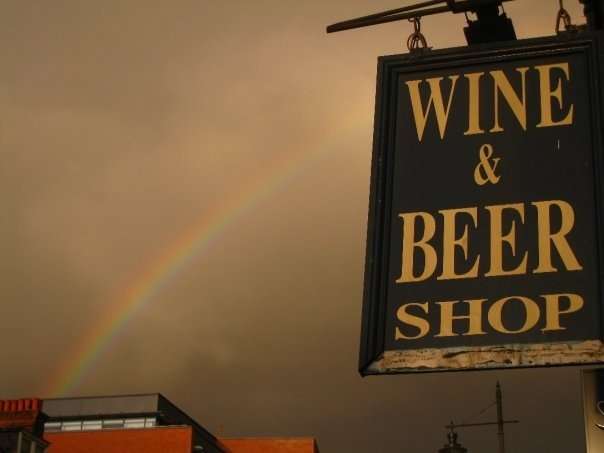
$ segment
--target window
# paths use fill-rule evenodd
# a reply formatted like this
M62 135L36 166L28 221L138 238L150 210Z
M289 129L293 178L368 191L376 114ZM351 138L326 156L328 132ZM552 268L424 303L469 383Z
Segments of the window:
M44 430L48 432L60 431L61 429L61 422L48 422L44 424Z
M100 420L102 419L92 420L84 420L56 422L47 422L43 425L46 432L73 431L79 431L83 430L87 431L109 429L132 429L151 428L157 426L157 419L153 417L141 418L114 419Z
M83 421L82 425L82 429L85 430L100 430L103 428L103 424L102 420L86 420L88 421Z
M41 444L39 444L35 442L32 443L32 444L30 453L44 453L46 452L46 448Z
M32 447L32 443L31 439L23 435L21 437L21 444L20 448L19 453L30 453Z
M35 436L25 431L19 432L17 450L10 450L16 453L46 453L46 448L45 443L41 439L37 439Z
M102 425L103 425L103 429L112 429L123 428L124 426L124 420L122 419L114 419L110 420L103 420Z
M126 419L124 424L125 428L129 429L134 428L144 428L145 426L145 419L143 418L134 418L130 419Z
M71 421L67 422L67 421L62 423L62 430L65 431L81 431L82 429L82 422L80 421Z

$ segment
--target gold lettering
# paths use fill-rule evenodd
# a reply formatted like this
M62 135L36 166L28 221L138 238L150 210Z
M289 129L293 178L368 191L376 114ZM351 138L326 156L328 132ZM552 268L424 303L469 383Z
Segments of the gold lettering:
M464 77L468 79L469 89L469 102L468 121L469 125L467 130L463 135L475 135L484 133L484 130L480 126L480 80L484 73L485 72L475 73L466 74Z
M490 72L494 82L494 104L495 108L494 117L495 115L494 125L490 132L500 132L504 131L499 122L499 94L503 95L504 98L524 130L526 131L527 127L526 100L526 73L529 67L515 68L521 74L522 88L522 101L518 96L503 71L499 70Z
M430 214L423 212L411 213L400 214L399 217L403 219L402 263L402 270L401 277L395 282L399 283L416 282L425 280L431 276L435 270L437 262L437 256L433 247L428 243L434 235L436 230L436 224L434 219ZM424 255L424 268L422 272L419 276L414 276L414 255L415 249L420 249ZM421 219L424 226L423 237L415 242L415 229L416 219Z
M420 307L427 315L428 311L428 302L424 303L412 303L401 306L397 311L397 317L399 321L410 326L415 327L420 330L416 336L405 336L398 327L395 330L395 340L412 340L421 338L427 335L430 329L428 321L420 317L408 313L408 307Z
M538 128L567 125L573 124L574 105L571 105L564 119L555 122L552 118L552 99L556 100L561 110L563 106L562 85L562 81L560 78L556 87L552 92L551 83L551 75L552 69L561 69L569 82L570 81L569 68L569 63L559 63L557 64L535 66L539 73L540 83L541 107L541 121L537 126Z
M477 227L477 207L462 209L451 209L438 211L444 218L443 233L443 268L442 273L437 279L441 280L475 278L478 276L479 261L479 255L469 271L463 274L457 274L455 270L455 252L458 247L463 251L464 257L467 260L468 250L468 226L466 225L463 233L460 238L456 238L456 219L457 215L462 213L470 215L473 221L475 227Z
M429 114L432 107L434 107L436 118L441 139L443 139L445 134L450 110L458 76L454 75L449 77L451 81L451 87L446 109L445 109L441 87L442 77L427 79L430 89L430 95L426 109L423 109L419 87L422 80L406 81L409 90L414 117L419 141L422 141Z
M514 269L508 270L504 270L503 265L503 244L508 244L514 257L516 251L516 221L512 220L511 226L507 234L503 234L502 216L506 209L513 210L519 213L521 221L524 224L524 205L520 203L514 204L488 206L484 207L489 211L490 217L490 269L485 275L486 277L525 274L527 269L527 256L528 252L525 253L520 264Z
M497 300L490 308L488 314L488 319L491 326L500 333L511 334L517 334L526 332L534 327L539 320L540 316L539 306L532 300L528 298L519 296L514 296ZM505 304L513 300L519 300L524 306L526 315L524 324L519 330L509 330L503 325L502 312Z
M531 203L537 208L538 218L538 239L539 261L538 267L532 272L536 273L557 272L557 268L552 265L551 248L551 244L554 245L567 270L572 271L582 270L582 268L572 250L565 236L573 229L575 217L574 210L570 204L561 200L553 200L551 201L535 202ZM552 233L551 229L550 206L556 206L560 210L561 216L561 226L558 232Z
M546 326L542 330L543 332L552 331L566 330L566 328L560 325L560 315L572 313L576 312L583 308L584 304L584 301L582 297L576 294L555 294L551 295L544 295L546 303ZM567 298L569 302L568 308L564 310L561 309L560 304L561 298Z
M441 309L440 333L434 337L444 337L459 336L453 330L453 321L458 320L469 320L469 327L467 331L463 336L476 335L482 335L487 333L482 330L482 304L487 300L485 299L463 301L468 304L469 314L467 315L453 315L455 305L462 302L437 302Z

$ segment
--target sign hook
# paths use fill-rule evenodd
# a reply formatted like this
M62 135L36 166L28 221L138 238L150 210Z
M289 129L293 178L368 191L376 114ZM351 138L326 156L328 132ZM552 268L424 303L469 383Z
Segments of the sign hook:
M556 34L561 34L561 25L564 24L565 31L577 31L577 27L572 24L572 20L570 15L566 9L565 9L563 4L563 0L559 0L559 10L557 15L556 24L556 29L555 27Z
M421 19L418 17L414 17L408 20L413 23L414 27L414 32L408 37L407 42L407 47L410 52L415 52L429 49L426 38L421 32Z

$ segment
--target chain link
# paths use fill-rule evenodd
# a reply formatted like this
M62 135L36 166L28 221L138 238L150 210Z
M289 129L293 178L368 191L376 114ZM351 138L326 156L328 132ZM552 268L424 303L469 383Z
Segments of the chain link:
M560 7L557 16L556 22L556 26L555 30L557 34L561 33L561 26L563 23L565 31L577 31L577 26L572 24L572 20L570 15L566 9L565 9L563 4L563 0L559 0L559 5Z
M408 20L413 23L414 27L414 31L407 40L407 47L410 52L417 51L423 49L428 49L427 41L425 37L421 32L421 22L419 17L415 17Z

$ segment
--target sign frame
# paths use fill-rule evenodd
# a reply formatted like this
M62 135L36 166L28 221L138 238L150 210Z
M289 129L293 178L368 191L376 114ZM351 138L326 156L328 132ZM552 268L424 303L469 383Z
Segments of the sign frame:
M448 371L596 364L604 362L604 313L602 309L604 273L604 124L602 120L604 60L604 34L597 32L582 32L578 34L566 33L557 36L511 42L378 57L374 128L366 250L359 369L362 376L372 375ZM388 288L390 242L389 229L392 222L393 159L396 128L393 121L396 116L397 82L400 73L436 70L466 64L479 64L487 62L508 61L512 58L527 58L563 54L568 52L582 52L588 62L589 92L598 94L590 97L591 121L591 147L593 156L595 215L596 221L595 230L598 241L596 249L597 258L599 327L600 338L586 344L555 343L501 344L477 348L442 348L428 360L411 362L401 358L400 352L386 351L385 344L387 308L386 299Z

